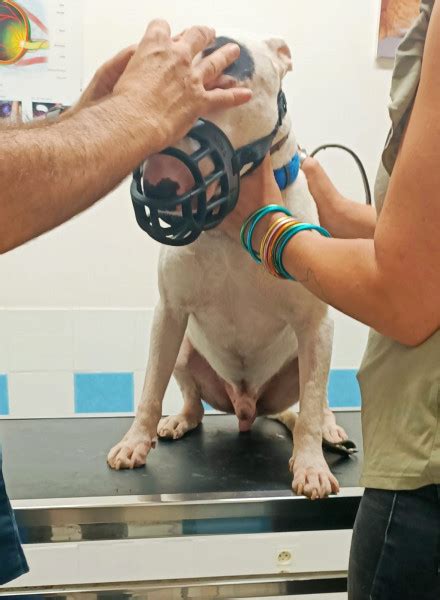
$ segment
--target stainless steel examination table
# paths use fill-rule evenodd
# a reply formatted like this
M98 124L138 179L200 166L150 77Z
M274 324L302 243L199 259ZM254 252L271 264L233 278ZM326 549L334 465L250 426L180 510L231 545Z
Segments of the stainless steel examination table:
M0 596L79 597L138 597L157 600L180 598L260 598L279 597L344 598L351 531L362 491L358 486L362 453L349 458L327 453L327 458L342 487L340 496L314 502L295 497L290 490L291 480L287 467L291 451L291 437L281 424L260 418L249 434L239 434L235 417L206 416L202 426L178 442L160 442L157 449L150 454L146 468L130 472L113 472L106 465L106 452L127 431L131 418L89 418L42 420L6 420L0 422L0 438L3 447L5 476L31 569L30 573L13 584L14 588L0 588ZM361 449L360 416L358 412L338 413L338 420Z

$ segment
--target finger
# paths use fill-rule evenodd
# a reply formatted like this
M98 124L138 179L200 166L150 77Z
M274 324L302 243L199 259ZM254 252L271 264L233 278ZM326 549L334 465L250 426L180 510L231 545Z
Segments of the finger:
M206 93L206 108L204 112L208 112L236 107L247 103L252 97L252 91L247 88L239 88L241 87L228 90L215 89Z
M109 62L115 69L120 70L120 72L124 71L128 63L135 53L138 45L132 45L122 50L112 58Z
M221 76L211 82L205 83L205 90L212 90L217 88L225 90L233 88L238 87L238 83L235 78L228 75L221 74Z
M171 30L170 26L167 21L160 19L155 19L149 23L145 35L143 39L153 38L158 39L171 39Z
M221 76L227 67L236 61L240 55L240 47L236 44L227 44L204 58L198 66L196 70L204 83L209 83Z
M183 31L172 38L173 41L176 42L180 41L184 35L188 30L188 29L183 30Z
M184 41L189 47L193 58L199 53L206 49L215 39L215 30L208 27L196 26L186 30L182 35L181 41Z
M99 75L104 78L103 83L105 83L109 90L111 90L117 82L135 53L137 48L136 44L124 49L104 64L102 69Z
M241 185L241 193L244 195L248 194L253 198L267 185L266 183L270 178L274 179L272 163L270 153L268 153L259 167L248 176L243 177ZM276 181L273 185L277 186Z
M273 175L273 171L271 155L269 151L265 157L260 167L258 168L260 169L262 173L266 174L270 173L270 175Z

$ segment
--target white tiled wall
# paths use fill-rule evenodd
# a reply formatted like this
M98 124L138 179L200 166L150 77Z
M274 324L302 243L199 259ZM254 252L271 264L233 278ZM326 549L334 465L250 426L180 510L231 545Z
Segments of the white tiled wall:
M0 375L7 375L8 388L9 416L20 418L63 417L74 416L74 373L108 374L113 373L133 373L135 407L140 401L146 370L153 310L131 309L120 310L106 309L64 310L10 310L0 309ZM181 410L180 390L172 378L164 402L164 415Z
M73 416L75 412L75 396L74 374L108 375L113 374L130 374L134 388L134 406L140 400L146 369L153 310L133 309L99 309L59 310L53 309L21 310L0 309L0 377L7 375L8 417L52 417ZM336 324L334 351L332 368L343 371L343 377L334 378L334 385L330 387L331 394L337 399L344 396L343 391L353 385L356 369L359 364L366 341L366 328L341 315L334 313ZM181 397L176 382L172 378L164 404L164 412L168 414L178 411L181 406ZM111 381L107 393L112 394ZM334 403L334 407L347 405Z
M114 310L108 311L83 310L72 312L73 330L73 351L74 371L115 372L133 371L136 365L139 369L141 365L145 367L146 353L148 349L149 327L148 328L149 314L145 311L138 311Z
M85 310L0 310L0 373L108 372L122 372L145 368L149 344L149 335L152 311L144 310L107 310L103 309Z
M8 376L10 415L18 418L63 417L73 416L74 412L74 395L73 372L29 372L27 373L12 373Z

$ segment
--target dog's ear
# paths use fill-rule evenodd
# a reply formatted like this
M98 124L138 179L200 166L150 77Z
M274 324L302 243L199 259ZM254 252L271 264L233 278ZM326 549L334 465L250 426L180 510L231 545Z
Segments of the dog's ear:
M274 55L276 60L276 63L279 67L281 71L281 76L283 77L290 71L292 71L293 67L292 57L290 49L286 42L282 39L278 38L272 38L266 41L267 45Z

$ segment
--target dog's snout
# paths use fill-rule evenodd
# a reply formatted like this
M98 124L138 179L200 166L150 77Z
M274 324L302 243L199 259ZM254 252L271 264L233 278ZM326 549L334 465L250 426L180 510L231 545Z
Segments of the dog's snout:
M144 190L146 194L158 199L166 199L173 196L177 195L179 188L178 182L173 180L169 178L166 178L161 180L155 184L151 183L148 179L144 179Z
M194 186L194 178L188 168L179 160L171 156L160 154L151 156L145 163L143 175L144 191L147 194L159 199L165 199L185 193Z

